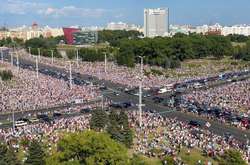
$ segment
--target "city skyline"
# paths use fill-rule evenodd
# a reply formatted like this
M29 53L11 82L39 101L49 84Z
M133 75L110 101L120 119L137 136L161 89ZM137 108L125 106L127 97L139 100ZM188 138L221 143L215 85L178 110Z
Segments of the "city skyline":
M45 0L40 1L22 0L0 0L1 4L0 9L0 26L15 27L13 26L29 25L36 21L40 26L48 25L54 27L58 27L75 25L84 26L106 26L108 22L116 22L120 21L132 24L143 25L143 10L146 8L169 8L170 12L170 24L186 24L195 25L210 24L218 22L223 25L246 24L250 24L250 18L246 16L250 10L250 2L246 0L235 1L231 0L223 0L219 1L212 0L208 1L190 0L186 2L180 0L172 1L156 0L158 1L145 0L141 0L140 3L135 3L131 0L127 0L120 2L113 0L108 0L104 2L99 0L88 1L86 0L76 0L72 1L66 0L56 0L52 2Z

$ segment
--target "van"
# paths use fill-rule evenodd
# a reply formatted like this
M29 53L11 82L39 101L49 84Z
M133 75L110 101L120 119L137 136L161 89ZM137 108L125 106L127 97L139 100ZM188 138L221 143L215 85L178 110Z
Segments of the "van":
M26 126L28 123L21 120L17 121L15 123L16 128L17 127Z

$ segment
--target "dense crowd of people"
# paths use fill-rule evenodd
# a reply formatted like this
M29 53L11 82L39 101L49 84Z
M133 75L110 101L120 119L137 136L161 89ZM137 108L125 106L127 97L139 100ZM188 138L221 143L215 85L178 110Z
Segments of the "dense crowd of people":
M176 161L181 161L178 154L183 147L189 148L187 150L196 149L202 151L208 156L214 158L223 154L225 150L232 148L239 150L244 156L245 161L249 159L246 143L242 143L229 136L219 136L198 127L193 127L184 122L181 122L175 119L166 118L156 113L144 112L142 116L143 121L142 130L139 126L138 116L135 111L129 111L128 113L130 127L135 131L135 136L133 148L135 153L143 154L152 157L159 157L169 155L174 157ZM47 123L40 123L17 128L15 138L28 140L37 138L47 139L49 147L57 142L63 134L61 132L71 132L82 131L90 128L89 123L92 114L83 114L85 115L75 117L56 119L51 124ZM0 129L0 139L3 139L9 143L13 143L12 128L8 129Z
M184 103L180 104L181 110L185 112L194 112L204 117L217 120L223 123L227 123L242 129L249 129L250 124L249 120L250 110L250 79L241 81L222 86L207 90L196 90L190 93L183 95ZM202 107L202 111L192 109L196 108L197 104ZM189 104L196 105L195 107L190 106Z
M244 112L248 114L250 113L250 80L244 80L246 81L241 81L218 87L212 89L206 90L193 91L192 93L185 95L185 99L197 101L201 104L204 103L212 107L215 106L228 110L228 111L239 112L239 111Z
M174 119L163 117L157 114L149 113L143 113L143 124L142 129L136 127L135 123L138 123L137 118L134 113L129 113L130 119L132 124L136 131L135 138L136 136L134 148L136 152L144 154L150 156L155 156L154 150L157 148L158 150L158 155L162 156L166 155L177 156L181 149L181 148L185 147L189 150L195 148L200 150L204 152L208 156L214 158L217 156L223 155L224 151L230 148L237 149L244 154L244 158L248 161L248 154L246 150L246 145L238 141L231 137L221 136L216 135L212 133L207 130L202 129L198 127L193 127L183 122L178 121Z
M134 68L130 68L123 66L119 66L113 62L107 62L106 68L106 74L105 71L105 62L82 62L81 63L79 59L78 66L76 60L72 61L73 66L72 68L74 71L93 76L95 76L100 79L110 80L111 82L125 85L129 87L138 87L140 80L140 64L136 65ZM221 69L220 70L221 65L218 65L216 70L213 66L208 66L214 69L205 69L203 68L199 69L199 74L193 75L192 72L198 72L191 67L184 67L175 69L173 73L169 73L170 77L163 74L157 74L151 73L144 77L143 86L151 88L154 87L161 87L169 84L182 82L197 78L207 78L205 77L216 75L220 73ZM39 62L49 65L60 67L65 69L69 68L69 62L64 59L54 59L52 65L52 59L41 56ZM147 65L144 65L143 68L145 73L153 70L157 70L164 74L163 68L159 67ZM26 55L26 57L30 59L30 57ZM231 71L236 70L238 69L232 69ZM174 74L176 76L171 76Z
M99 91L97 87L90 86L86 86L72 85L72 89L70 89L68 82L61 79L57 79L52 77L41 74L40 73L38 79L36 73L36 72L24 69L19 68L19 71L17 68L11 69L11 66L6 63L2 66L6 69L12 70L14 75L14 79L10 82L5 82L1 81L0 86L1 93L0 96L0 112L6 112L14 110L17 111L38 109L46 107L46 108L73 102L73 101L78 100L88 100L95 99L99 95Z
M196 127L192 127L186 123L174 119L166 118L154 113L147 112L143 113L143 124L142 129L139 128L137 116L134 112L128 112L130 126L135 130L135 138L133 147L135 152L144 154L148 156L162 156L166 155L177 156L181 148L185 147L189 149L195 148L200 150L209 156L214 157L222 155L226 149L233 148L239 150L244 156L244 160L249 160L249 153L246 144L240 142L229 136L218 136L207 130ZM95 87L91 86L82 86L74 85L70 91L69 84L63 80L40 74L38 80L35 72L21 69L17 70L12 69L14 74L14 80L6 85L3 81L0 85L1 95L0 112L6 112L12 110L37 109L44 107L51 107L56 105L68 103L74 100L79 99L88 100L96 98L99 94L99 90ZM184 99L190 102L197 102L200 104L206 104L210 107L218 106L225 111L239 114L241 113L249 115L250 111L250 80L238 82L208 90L198 90L188 94L184 95ZM85 115L67 118L54 119L52 123L40 123L19 127L15 131L15 138L32 140L30 139L44 138L48 139L49 145L55 144L60 139L62 131L71 132L82 131L90 128L89 123L91 117L90 113ZM79 66L73 63L73 70L85 74L95 76L100 79L108 80L112 82L134 87L138 86L139 82L139 74L140 66L138 65L134 68L129 68L115 65L114 63L108 62L107 68L107 72L105 73L103 62L90 63L88 62L82 62ZM193 76L174 77L170 78L163 75L155 75L151 74L144 77L144 87L160 87L171 83L175 83L197 78ZM13 131L11 127L8 129L0 129L0 138L10 143L13 138ZM68 70L68 66L66 65L66 61L55 60L53 64ZM40 62L52 65L52 62L50 58L41 57ZM202 77L210 76L214 74L202 70ZM150 66L144 64L144 70L150 70ZM4 64L3 67L11 69L9 64ZM181 69L176 70L180 73L186 73ZM157 154L153 151L156 149L159 151Z

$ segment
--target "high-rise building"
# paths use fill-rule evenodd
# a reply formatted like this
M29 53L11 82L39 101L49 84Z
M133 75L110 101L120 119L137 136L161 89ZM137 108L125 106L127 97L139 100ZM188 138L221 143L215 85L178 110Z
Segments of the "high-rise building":
M165 34L169 32L169 9L165 8L159 8L155 9L144 9L144 36L147 37L151 37L162 36L167 35Z

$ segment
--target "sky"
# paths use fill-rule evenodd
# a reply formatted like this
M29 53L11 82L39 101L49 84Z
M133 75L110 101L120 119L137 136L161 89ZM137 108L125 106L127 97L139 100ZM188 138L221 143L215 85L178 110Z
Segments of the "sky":
M143 8L169 8L170 12L170 24L183 24L198 25L219 23L223 25L246 24L250 24L250 0L0 0L0 26L5 25L9 27L25 25L30 25L35 22L42 26L47 25L54 27L71 26L77 25L82 26L106 26L108 22L116 22L120 21L132 24L143 25Z

